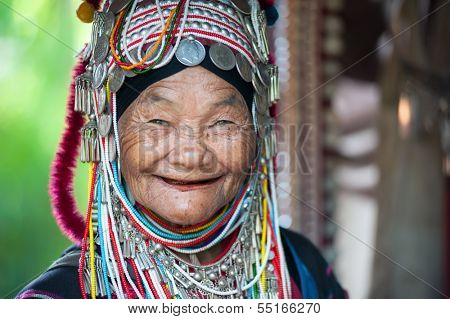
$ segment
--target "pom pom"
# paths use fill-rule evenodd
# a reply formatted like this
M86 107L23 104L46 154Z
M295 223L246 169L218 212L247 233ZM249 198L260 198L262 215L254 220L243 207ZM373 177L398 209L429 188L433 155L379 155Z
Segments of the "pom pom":
M275 6L269 6L265 8L265 12L267 21L267 25L270 26L274 25L275 23L278 19L279 18L279 14Z
M95 9L94 5L88 2L82 2L78 8L76 12L76 13L78 17L81 21L86 23L90 23L93 21Z

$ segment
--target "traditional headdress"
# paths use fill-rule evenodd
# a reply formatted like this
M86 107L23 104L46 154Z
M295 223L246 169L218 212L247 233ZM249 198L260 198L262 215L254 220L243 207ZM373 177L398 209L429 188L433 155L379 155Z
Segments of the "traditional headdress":
M80 60L74 71L74 77L69 98L65 130L52 169L50 189L54 213L60 226L70 239L82 246L79 279L83 297L154 298L291 298L291 288L279 228L274 174L275 136L269 108L278 98L278 68L269 62L266 14L257 0L184 0L176 1L122 0L106 1L101 11L99 1L84 1L78 11L79 18L86 21L93 20L92 38L80 54ZM210 220L193 226L178 228L167 224L155 214L136 202L120 176L117 119L146 86L184 68L200 65L215 73L231 83L241 92L250 108L257 137L258 155L251 169L251 173L232 202ZM81 139L81 161L90 163L89 199L86 221L77 211L72 189L73 175ZM207 264L188 263L177 256L176 252L192 254L205 250L226 238L229 244L222 254Z

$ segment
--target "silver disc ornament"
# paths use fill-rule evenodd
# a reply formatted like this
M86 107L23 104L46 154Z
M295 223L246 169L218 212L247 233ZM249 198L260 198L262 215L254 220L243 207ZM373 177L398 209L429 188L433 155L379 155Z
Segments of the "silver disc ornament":
M109 132L111 128L112 122L112 116L109 114L104 113L106 114L100 114L98 125L98 131L101 136L105 137Z
M102 84L100 87L96 89L97 101L97 106L99 115L100 114L105 110L106 102L106 91L104 86Z
M105 15L104 28L103 33L109 36L111 35L115 22L115 16L113 12L109 11L105 13Z
M108 86L110 91L114 93L115 93L120 89L124 82L125 78L125 70L124 70L120 67L116 65L112 71L109 75L108 80Z
M195 66L199 64L205 59L206 51L202 43L197 40L189 39L184 39L180 42L175 54L177 60L181 63L187 66Z
M227 71L233 69L236 64L236 59L234 54L232 50L228 47L222 44L218 43L216 43L211 46L209 50L209 55L211 60L219 69Z
M95 63L98 64L104 61L108 53L109 49L109 36L104 33L102 33L102 34L96 41L96 42L93 53L93 58Z
M243 79L247 82L251 82L252 80L252 69L251 65L242 53L238 52L236 56L236 66L239 73Z
M268 87L270 85L271 81L270 74L268 69L265 64L261 63L258 63L257 66L256 71L257 75L261 82L265 87Z
M95 88L99 88L103 83L107 75L107 66L106 62L103 62L94 66L93 75L93 84Z

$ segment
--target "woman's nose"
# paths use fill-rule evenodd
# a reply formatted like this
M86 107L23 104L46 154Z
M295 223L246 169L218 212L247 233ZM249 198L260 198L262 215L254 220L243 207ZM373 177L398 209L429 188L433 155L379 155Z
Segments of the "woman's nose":
M195 169L207 167L211 165L213 159L213 155L204 142L202 138L201 134L197 134L193 132L188 132L190 133L180 134L175 142L175 146L173 150L169 156L169 160L171 164L179 167L185 169Z

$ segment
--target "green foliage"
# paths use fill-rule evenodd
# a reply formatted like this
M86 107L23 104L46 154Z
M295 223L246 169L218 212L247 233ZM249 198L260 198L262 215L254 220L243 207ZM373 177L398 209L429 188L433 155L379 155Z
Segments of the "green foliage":
M75 11L79 1L7 0L0 3L0 89L1 94L0 103L0 258L0 298L14 297L16 292L47 267L70 243L60 232L51 213L48 195L48 182L49 168L63 128L68 87L75 54L89 37L90 25L83 24L76 18ZM81 211L85 209L87 193L87 167L81 166L77 169L76 193Z

